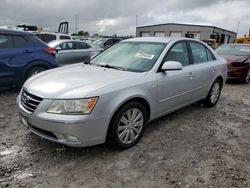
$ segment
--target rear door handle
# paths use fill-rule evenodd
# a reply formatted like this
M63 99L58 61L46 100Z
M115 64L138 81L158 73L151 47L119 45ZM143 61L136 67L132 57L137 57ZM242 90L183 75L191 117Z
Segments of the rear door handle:
M211 69L212 73L215 73L216 69L217 68L213 67Z

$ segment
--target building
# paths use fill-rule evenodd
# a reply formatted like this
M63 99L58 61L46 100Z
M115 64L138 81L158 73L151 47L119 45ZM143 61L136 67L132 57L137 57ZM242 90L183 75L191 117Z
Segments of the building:
M165 24L151 25L145 26L141 26L136 28L136 36L139 37L157 36L160 37L168 36L173 37L184 37L195 38L201 40L216 39L219 44L233 43L236 38L237 34L237 33L228 30L213 26L198 25L186 24L171 23L167 23Z

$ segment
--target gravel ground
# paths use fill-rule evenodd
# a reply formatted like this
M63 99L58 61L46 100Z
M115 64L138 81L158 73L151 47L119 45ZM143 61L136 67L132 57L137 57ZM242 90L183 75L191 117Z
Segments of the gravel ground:
M0 90L0 187L125 187L224 187L243 187L250 188L250 85L228 84L224 88L219 102L215 108L203 108L196 104L152 122L148 126L142 139L135 147L125 151L115 151L104 145L85 148L73 148L50 142L30 133L19 121L15 100L18 92L14 90Z

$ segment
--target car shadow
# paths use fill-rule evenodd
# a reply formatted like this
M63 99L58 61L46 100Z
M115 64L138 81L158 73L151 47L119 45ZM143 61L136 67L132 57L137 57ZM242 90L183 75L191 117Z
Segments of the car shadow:
M119 152L134 151L141 147L137 145L142 143L139 143L146 138L143 137L149 137L154 134L154 131L157 131L162 128L166 128L165 122L166 123L167 122L172 123L170 122L174 121L179 118L182 118L184 114L191 114L195 111L199 111L201 109L199 108L206 109L206 108L201 107L201 105L197 103L164 116L158 119L154 120L147 124L142 139L138 144L131 148L127 150L122 151L122 150L115 149L105 144L80 148L76 147L72 147L49 141L38 136L32 133L29 133L29 138L28 142L29 142L28 146L30 151L41 151L41 150L45 151L41 148L46 148L46 154L48 154L52 156L61 156L66 157L70 159L73 157L86 155L95 156L100 153L108 153L109 155L116 154L121 153ZM170 129L178 129L178 127L173 127Z

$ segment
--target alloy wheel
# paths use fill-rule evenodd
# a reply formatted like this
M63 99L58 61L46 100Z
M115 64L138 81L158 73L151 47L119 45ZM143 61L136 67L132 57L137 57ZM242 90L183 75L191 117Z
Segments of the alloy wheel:
M133 108L129 109L121 116L118 127L117 131L118 135L120 141L125 144L129 144L133 142L140 136L144 123L143 113L142 113L140 109L136 108Z
M210 97L211 101L211 103L215 104L219 98L220 92L221 87L219 82L215 82L212 88Z

